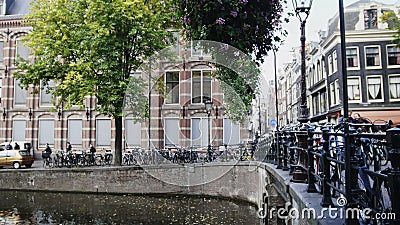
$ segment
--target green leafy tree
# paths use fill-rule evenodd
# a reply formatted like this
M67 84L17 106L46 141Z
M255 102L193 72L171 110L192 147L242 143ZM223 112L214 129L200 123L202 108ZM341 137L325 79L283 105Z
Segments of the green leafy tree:
M287 34L282 27L282 22L288 22L288 18L283 16L283 7L286 1L270 0L222 0L206 1L174 0L174 7L178 12L178 21L182 22L184 31L187 39L217 41L234 47L249 55L252 55L254 60L257 64L262 62L267 53L278 45ZM237 97L244 103L246 110L238 106L231 106L226 109L234 111L228 113L236 119L242 120L245 112L250 108L252 100L258 90L259 78L261 74L257 68L249 68L246 75L242 74L240 76L234 71L220 65L216 76L228 86L234 88L228 92L239 96L230 96L226 99L236 99L235 101L228 104L236 104ZM223 55L223 48L217 53Z
M27 24L33 28L32 32L25 37L25 44L32 50L35 60L27 61L20 59L17 65L21 70L14 75L26 89L31 84L43 87L52 81L58 84L49 92L58 99L54 102L57 107L63 104L67 108L73 105L82 105L86 96L95 96L97 100L98 111L115 119L116 132L115 141L115 163L120 166L122 153L122 124L124 97L129 83L142 84L134 86L128 101L135 110L134 116L139 119L145 119L147 106L146 87L144 80L130 76L147 58L167 45L166 40L169 35L167 28L171 28L174 11L170 11L169 0L34 0L30 12L26 18Z
M382 22L389 24L388 25L388 29L392 30L396 30L397 32L394 37L394 43L397 43L395 44L400 45L400 20L399 18L394 11L386 11L381 17ZM399 12L400 14L400 9Z

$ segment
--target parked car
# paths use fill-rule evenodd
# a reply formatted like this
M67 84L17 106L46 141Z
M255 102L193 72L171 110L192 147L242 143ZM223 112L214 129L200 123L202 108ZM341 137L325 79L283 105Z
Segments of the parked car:
M19 151L14 149L15 143L16 142L11 142L13 149L11 150L6 150L6 145L9 143L7 142L0 144L0 168L4 167L5 166L11 166L16 169L18 169L22 166L26 166L24 167L29 168L33 165L34 159L30 152L31 150L30 143L22 142L17 142L20 147Z

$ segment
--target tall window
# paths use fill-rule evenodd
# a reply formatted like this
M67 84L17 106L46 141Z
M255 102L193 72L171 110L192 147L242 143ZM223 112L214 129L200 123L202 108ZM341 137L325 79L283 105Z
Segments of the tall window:
M372 77L367 77L368 95L368 100L371 101L378 101L383 99L382 88L382 80L381 76L370 76Z
M321 112L326 112L328 107L327 106L326 92L325 90L321 92L320 95L320 100Z
M377 10L375 9L367 9L369 10L364 10L364 25L365 29L376 29L377 27Z
M179 72L177 71L175 72L166 72L165 76L166 92L166 96L165 103L168 104L178 104L179 102Z
M395 75L393 76L389 76L390 95L390 99L393 100L400 100L400 75Z
M336 104L335 99L335 85L333 81L330 85L330 98L331 106L335 105Z
M336 49L332 54L333 62L333 66L332 64L333 68L333 73L337 72L338 68L337 55Z
M378 46L373 46L369 47L365 47L366 66L367 67L377 67L381 66L380 55L380 50Z
M360 80L357 76L356 78L348 78L348 97L350 101L357 101L361 100L360 85Z
M52 81L50 81L47 86L45 86L42 90L41 88L40 95L40 104L43 105L51 105L52 95L50 92L50 91L54 86L55 88L55 83ZM72 143L71 144L72 146Z
M96 144L97 148L110 148L111 146L111 120L109 119L97 119L96 122Z
M358 49L353 47L354 48L346 48L346 54L347 68L351 69L358 68L359 66L358 53Z
M335 81L335 98L336 104L339 104L341 102L340 97L340 88L341 88L339 84L339 80L337 78Z
M125 136L126 144L128 148L136 147L140 147L141 145L141 124L140 122L136 122L132 119L126 119L125 122Z
M19 57L25 60L28 60L30 52L29 48L23 44L23 42L19 40L17 40L16 43L16 53L17 57Z
M208 118L194 118L192 119L191 120L191 134L192 146L199 147L204 147L208 145L208 140L209 136L208 129Z
M167 118L169 119L165 119L164 126L164 133L165 147L170 147L179 146L179 133L180 135L179 126L179 119L171 118Z
M16 79L14 79L14 104L17 105L26 105L26 97L27 91L23 89L19 86L19 81Z
M387 46L388 62L388 66L400 65L400 48L395 46Z
M206 101L211 99L211 71L206 71L203 70L199 71L192 71L192 103L205 103Z
M328 75L331 75L333 72L333 64L332 55L329 55L328 58Z
M236 145L240 143L240 124L229 119L224 119L223 130L223 143L227 145Z
M69 119L68 122L68 140L73 147L82 147L82 120L80 119Z
M54 120L52 119L43 119L39 120L39 146L45 146L47 142L50 145L54 145Z
M317 92L317 94L312 96L313 110L313 115L318 115L320 112L319 94Z
M25 135L26 125L26 121L24 120L19 119L17 120L13 120L12 135L13 142L14 141L25 141Z

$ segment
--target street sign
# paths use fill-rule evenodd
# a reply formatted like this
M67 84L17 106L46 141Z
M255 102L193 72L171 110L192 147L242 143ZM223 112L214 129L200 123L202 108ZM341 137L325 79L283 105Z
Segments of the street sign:
M276 119L271 119L270 122L270 126L271 126L275 127L277 124L277 123Z

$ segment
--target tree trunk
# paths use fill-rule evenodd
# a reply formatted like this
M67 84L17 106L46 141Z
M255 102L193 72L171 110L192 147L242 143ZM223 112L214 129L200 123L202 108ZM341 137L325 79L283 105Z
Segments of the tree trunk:
M116 166L120 166L122 161L122 116L117 116L115 119L115 162L114 162Z

